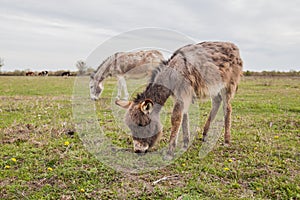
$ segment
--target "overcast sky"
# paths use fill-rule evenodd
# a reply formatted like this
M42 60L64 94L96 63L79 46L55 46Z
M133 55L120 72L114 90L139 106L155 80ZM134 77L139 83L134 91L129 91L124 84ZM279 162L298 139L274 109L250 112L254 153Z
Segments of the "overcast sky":
M283 71L300 70L300 21L300 1L296 0L178 0L171 1L167 0L101 0L97 1L89 0L72 1L68 0L61 1L55 0L48 1L34 0L19 1L15 0L0 0L0 57L4 59L3 71L11 71L16 69L49 70L67 69L74 70L76 61L87 58L94 49L106 40L123 32L145 27L159 27L174 30L190 36L194 40L198 42L215 40L233 42L239 46L244 63L244 69L257 71L268 70L278 70Z

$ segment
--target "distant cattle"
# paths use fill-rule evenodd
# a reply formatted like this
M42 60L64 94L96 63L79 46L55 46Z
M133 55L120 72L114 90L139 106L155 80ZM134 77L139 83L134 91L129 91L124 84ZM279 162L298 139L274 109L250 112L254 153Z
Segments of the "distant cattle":
M35 73L30 71L28 72L26 72L26 76L35 76Z
M43 71L37 74L40 76L48 76L48 71Z
M64 72L60 75L63 76L71 76L70 72Z

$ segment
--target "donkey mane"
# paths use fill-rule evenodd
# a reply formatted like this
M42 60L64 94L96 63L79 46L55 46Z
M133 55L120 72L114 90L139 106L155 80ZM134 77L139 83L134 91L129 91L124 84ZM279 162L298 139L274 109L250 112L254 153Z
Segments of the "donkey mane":
M104 64L108 62L114 57L114 62L116 62L117 55L120 53L118 52L116 53L115 53L106 58L98 67L91 75L91 78L94 78L95 74L100 70L102 70L103 73L108 70L109 66L108 64L106 67L106 69L104 69L102 68Z
M149 83L153 83L156 77L162 70L162 68L166 66L165 63L166 62L168 61L162 61L160 65L155 69L153 70L151 76L149 80Z
M164 64L167 65L176 55L184 53L182 51L183 48L193 45L191 44L187 44L189 45L186 45L182 47L179 49L177 49L167 61L164 61Z

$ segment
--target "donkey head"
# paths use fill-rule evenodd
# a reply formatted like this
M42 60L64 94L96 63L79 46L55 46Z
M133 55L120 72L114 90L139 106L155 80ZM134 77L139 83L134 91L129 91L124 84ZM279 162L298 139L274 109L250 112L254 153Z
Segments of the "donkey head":
M132 136L134 147L134 153L146 153L149 148L153 147L155 143L160 137L162 133L162 126L160 122L159 115L159 111L161 106L153 103L152 99L146 99L138 101L137 100L133 101L118 100L114 103L123 108L127 109L125 117L125 121L126 125L130 128Z
M92 100L98 100L99 96L100 96L104 88L102 81L99 82L99 81L94 78L94 74L93 73L90 77L90 81L89 85L90 89L90 96Z

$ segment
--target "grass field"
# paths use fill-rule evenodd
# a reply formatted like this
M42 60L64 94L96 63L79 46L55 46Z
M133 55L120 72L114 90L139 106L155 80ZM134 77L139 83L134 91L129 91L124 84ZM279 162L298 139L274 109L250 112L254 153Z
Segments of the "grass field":
M205 158L200 158L198 154L201 145L200 134L188 150L174 162L163 168L143 173L127 173L118 171L103 163L86 150L75 127L72 111L72 104L71 100L75 78L49 77L0 77L0 179L0 199L156 199L300 199L300 78L244 77L233 103L232 130L232 144L229 148L222 145L222 136L212 151ZM106 119L108 124L100 122L101 126L110 126L109 104L102 103L111 99L106 96L110 96L114 88L112 79L105 84L104 99L96 103L97 115L99 119ZM123 148L133 148L129 136L114 133L112 128L107 134L115 144ZM210 103L199 104L203 106L199 119L202 125L209 110ZM167 145L168 133L167 131L159 145L163 146ZM169 179L153 184L153 182L167 176L174 176Z

